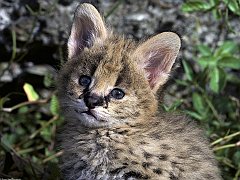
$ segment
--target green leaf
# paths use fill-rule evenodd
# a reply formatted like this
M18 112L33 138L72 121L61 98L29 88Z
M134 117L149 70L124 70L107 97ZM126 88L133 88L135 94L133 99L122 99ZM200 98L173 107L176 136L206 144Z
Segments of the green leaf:
M218 62L219 66L224 67L226 67L234 69L240 69L240 58L237 58L232 56L229 56L221 58Z
M187 80L192 81L193 79L193 72L189 64L184 60L181 62L183 63L183 67L185 72L185 74L187 78Z
M202 115L201 115L196 112L186 110L185 113L194 118L198 120L203 120L203 119Z
M240 78L234 74L227 74L226 79L227 77L227 81L232 83L239 84L240 84Z
M29 109L27 106L22 106L24 107L20 107L18 110L18 113L21 114L27 113Z
M10 100L11 99L6 96L1 98L0 96L0 109L3 108L4 103Z
M203 56L205 57L200 57L197 62L202 66L205 67L209 66L210 67L215 67L217 64L217 58L212 56Z
M57 98L56 95L53 95L50 102L50 110L53 115L58 115L59 113L59 103Z
M7 135L3 135L0 140L0 145L2 146L0 146L3 150L7 152L11 152L12 147L10 143L9 142Z
M181 98L180 100L176 100L172 105L168 106L167 106L163 104L163 107L166 112L174 111L182 104L183 100Z
M219 70L219 90L220 92L225 88L227 80L227 76L225 72L222 68L218 68Z
M187 87L191 85L187 82L187 81L175 79L175 82L180 85L184 86L188 86Z
M192 95L193 106L196 111L201 115L205 114L206 110L206 108L203 97L198 93L196 92L195 91Z
M217 57L225 55L230 55L236 51L237 49L237 44L235 42L229 41L227 41L223 43L215 52L214 56Z
M201 11L205 11L211 9L212 7L212 5L206 2L200 1L190 1L188 2L183 4L181 8L182 11L185 12Z
M208 46L204 45L198 45L197 48L199 52L200 52L202 56L211 56L212 53L210 48Z
M233 162L238 166L236 167L240 168L240 162L239 164L240 160L240 151L236 151L233 156Z
M25 83L23 87L24 90L27 96L29 102L30 101L35 101L39 99L39 95L37 93L34 89L33 86L27 83Z
M219 2L219 0L209 0L210 4L213 6L217 5Z
M236 0L228 0L228 4L227 5L230 10L234 13L238 15L240 15L240 9L239 5Z
M219 73L219 69L216 67L211 70L213 71L210 71L210 88L213 92L218 93L219 91L219 78L220 74Z
M48 73L46 74L45 74L43 82L45 87L48 87L46 88L53 86L54 84L54 79L52 74Z
M212 13L215 19L220 20L221 19L223 15L221 10L219 9L214 9L213 8Z
M51 142L51 138L52 136L51 132L50 127L44 127L46 128L42 129L40 133L41 137L43 137L45 141L50 142Z

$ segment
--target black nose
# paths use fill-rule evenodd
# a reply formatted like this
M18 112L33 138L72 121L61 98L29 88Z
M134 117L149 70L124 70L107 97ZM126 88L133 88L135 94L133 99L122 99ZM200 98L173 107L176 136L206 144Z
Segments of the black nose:
M101 96L99 96L95 94L86 93L84 97L84 101L86 104L86 105L89 109L93 109L97 106L103 106L104 104L104 98Z

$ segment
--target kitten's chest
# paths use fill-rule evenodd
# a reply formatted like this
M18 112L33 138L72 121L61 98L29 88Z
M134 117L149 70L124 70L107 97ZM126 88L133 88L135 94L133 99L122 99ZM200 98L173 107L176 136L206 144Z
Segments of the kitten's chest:
M84 162L84 167L81 166L78 170L76 168L75 172L77 172L77 179L126 179L131 178L129 179L141 178L141 174L134 174L131 170L129 162L133 160L133 163L138 163L136 162L143 158L143 154L137 154L136 150L133 154L132 148L133 150L134 143L131 138L131 135L127 134L127 130L121 132L111 131L101 131L97 132L93 135L93 139L89 140L85 139L79 139L79 144L82 144L78 149L78 158L80 162ZM143 147L136 147L141 149ZM76 165L74 167L78 168Z

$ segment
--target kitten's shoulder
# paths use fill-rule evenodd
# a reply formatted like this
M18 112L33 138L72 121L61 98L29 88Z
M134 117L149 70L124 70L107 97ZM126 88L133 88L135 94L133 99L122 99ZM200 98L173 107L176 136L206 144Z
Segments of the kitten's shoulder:
M157 116L145 126L148 135L153 141L157 141L161 142L165 141L169 144L175 148L181 148L195 146L201 146L209 153L210 153L209 148L209 144L208 140L199 124L187 116L180 113L168 113L162 112Z
M188 132L203 133L201 128L199 124L195 121L188 117L188 116L178 112L170 112L172 113L164 112L159 112L159 115L156 116L155 121L157 124L158 122L158 126L161 126L163 131L164 130L169 131L169 133L173 133Z

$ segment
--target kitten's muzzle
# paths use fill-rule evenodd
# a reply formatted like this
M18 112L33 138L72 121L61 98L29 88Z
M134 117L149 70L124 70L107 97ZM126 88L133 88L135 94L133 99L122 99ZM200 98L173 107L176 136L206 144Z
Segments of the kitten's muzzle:
M86 93L84 96L84 101L86 105L89 109L93 109L97 106L103 106L104 104L104 99L105 101L104 97L100 96L99 96L95 94Z

